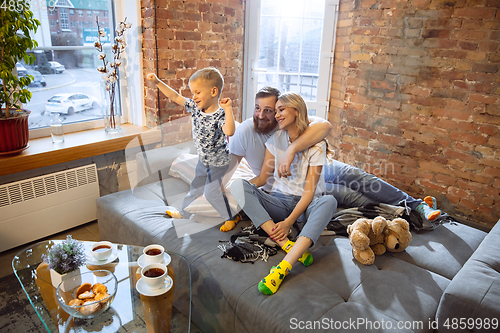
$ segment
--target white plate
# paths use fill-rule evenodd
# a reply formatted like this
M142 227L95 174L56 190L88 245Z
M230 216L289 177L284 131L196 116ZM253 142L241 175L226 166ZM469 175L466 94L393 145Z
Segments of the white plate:
M90 265L94 265L98 266L103 265L110 263L116 259L119 255L118 250L116 247L116 245L112 245L112 252L110 256L107 259L103 260L98 260L91 254L87 254L87 264Z
M147 264L145 260L145 255L143 254L138 258L137 262L139 266L139 267L143 268L148 265ZM170 264L171 260L171 258L169 254L165 252L164 253L164 257L163 262L160 263L163 264L166 266L167 266Z
M137 281L136 286L137 291L142 295L147 296L158 296L163 294L170 290L173 284L173 281L171 277L167 275L165 279L163 287L159 288L152 288L148 285L145 283L143 278L141 278Z

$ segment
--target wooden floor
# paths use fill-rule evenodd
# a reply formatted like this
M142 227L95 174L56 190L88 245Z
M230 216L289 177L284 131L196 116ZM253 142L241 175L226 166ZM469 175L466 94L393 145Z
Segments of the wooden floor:
M57 234L52 235L47 237L33 242L34 243L38 242L45 239L66 239L66 235L71 235L75 239L79 240L92 241L99 241L100 239L97 220L62 232ZM0 252L0 278L8 275L13 273L12 264L12 260L15 255L22 250L27 247L33 243L29 243L6 251Z

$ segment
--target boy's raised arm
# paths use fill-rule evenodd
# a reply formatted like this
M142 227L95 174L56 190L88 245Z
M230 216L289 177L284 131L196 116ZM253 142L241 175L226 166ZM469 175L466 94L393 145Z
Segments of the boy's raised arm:
M234 117L232 111L231 100L228 98L224 98L220 100L220 106L224 109L225 113L225 123L222 127L224 134L228 136L232 136L234 134L235 130L235 124Z
M184 105L185 98L166 84L162 81L153 73L149 73L147 76L147 79L155 82L162 93L166 96L173 102L179 105Z

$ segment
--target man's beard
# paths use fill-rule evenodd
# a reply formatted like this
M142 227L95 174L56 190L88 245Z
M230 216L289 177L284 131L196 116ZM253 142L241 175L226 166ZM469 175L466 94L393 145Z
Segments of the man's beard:
M258 118L254 116L253 118L254 128L255 131L260 134L267 134L273 130L277 125L277 122L270 121L266 118L263 122Z

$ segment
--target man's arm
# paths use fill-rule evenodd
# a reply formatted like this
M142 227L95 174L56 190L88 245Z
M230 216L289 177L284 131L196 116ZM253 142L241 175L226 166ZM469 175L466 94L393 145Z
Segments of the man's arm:
M302 135L301 135L288 147L286 151L285 158L280 164L278 170L278 174L280 178L290 176L290 166L296 154L312 146L326 138L328 134L329 134L333 127L328 121L318 117L310 116L310 123L309 125Z
M185 98L162 81L153 73L149 73L147 76L147 79L155 82L160 91L173 102L179 105L184 105Z

